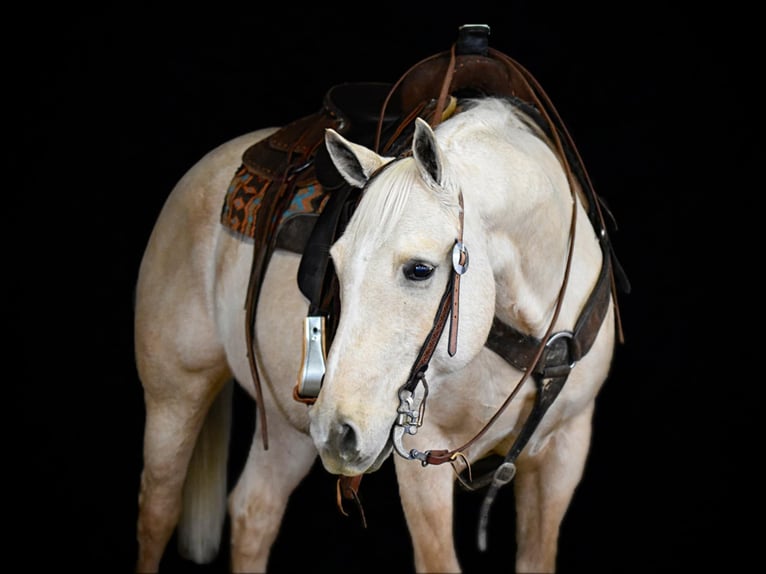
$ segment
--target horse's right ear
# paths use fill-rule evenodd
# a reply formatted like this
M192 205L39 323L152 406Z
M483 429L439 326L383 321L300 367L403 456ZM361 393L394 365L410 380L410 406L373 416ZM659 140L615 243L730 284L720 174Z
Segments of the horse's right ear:
M361 145L352 143L331 128L326 128L325 133L325 143L331 159L337 170L346 181L353 186L363 188L371 174L390 160Z

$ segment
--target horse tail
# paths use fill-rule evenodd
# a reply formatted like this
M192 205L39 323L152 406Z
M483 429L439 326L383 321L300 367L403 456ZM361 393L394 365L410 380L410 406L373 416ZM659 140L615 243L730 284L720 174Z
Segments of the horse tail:
M183 493L182 510L178 525L177 539L179 553L185 558L200 564L212 563L218 553L227 512L227 473L233 390L233 381L229 380L224 386L212 404L199 435L190 461Z

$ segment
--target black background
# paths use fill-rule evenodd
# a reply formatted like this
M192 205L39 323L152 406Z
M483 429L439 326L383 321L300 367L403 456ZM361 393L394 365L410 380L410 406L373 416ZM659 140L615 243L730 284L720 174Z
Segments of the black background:
M591 453L585 475L562 526L559 556L560 572L685 571L705 567L741 571L756 565L758 512L754 512L760 450L755 447L759 398L758 339L748 340L746 327L757 315L756 299L746 285L757 284L759 226L749 224L762 185L748 174L758 163L757 93L748 85L758 75L748 56L759 37L750 33L755 16L736 10L707 13L659 3L604 7L515 2L491 9L411 2L382 5L186 6L169 16L135 7L54 10L37 5L8 19L4 50L6 153L13 184L4 188L3 230L7 273L3 282L6 365L5 434L6 526L12 537L6 551L27 567L64 566L101 572L131 572L136 556L135 528L143 426L142 393L133 362L132 290L142 252L156 216L172 186L203 154L228 139L257 128L282 124L317 110L325 91L335 83L360 80L395 81L412 63L450 47L461 23L487 23L492 27L491 45L525 65L545 87L573 135L596 188L609 204L620 226L612 240L633 284L633 293L621 300L627 343L618 349L613 371L598 400ZM293 497L270 563L274 570L412 571L412 556L390 463L361 485L369 528L336 512L333 479L317 467ZM488 553L478 554L474 540L480 495L457 494L456 527L459 557L468 573L513 563L513 496L508 488L493 508ZM252 402L238 394L231 462L232 482L244 461L254 418ZM171 545L162 567L167 571L225 572L227 542L216 564L202 568L182 562Z

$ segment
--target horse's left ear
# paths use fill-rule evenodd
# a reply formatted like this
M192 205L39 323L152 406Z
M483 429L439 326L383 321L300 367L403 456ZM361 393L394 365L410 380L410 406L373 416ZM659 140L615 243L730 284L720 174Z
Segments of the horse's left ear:
M442 166L443 164L442 155L436 140L435 134L429 124L424 119L417 117L415 123L415 129L413 138L412 149L414 159L421 175L426 181L441 187L443 173Z
M329 127L325 132L325 143L331 159L337 170L348 183L356 187L363 188L372 173L390 160L379 155L370 149L363 146L349 141Z

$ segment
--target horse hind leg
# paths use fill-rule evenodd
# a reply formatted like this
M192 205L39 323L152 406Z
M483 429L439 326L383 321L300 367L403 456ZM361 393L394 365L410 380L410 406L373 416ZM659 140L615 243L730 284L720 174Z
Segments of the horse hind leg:
M209 411L198 437L187 472L183 494L182 510L178 525L178 549L181 556L199 564L205 564L214 560L219 550L226 515L228 455L228 449L231 427L231 407L235 380L231 379L222 389Z
M137 532L139 552L136 568L138 572L157 572L166 547L181 516L184 486L188 466L208 410L222 386L231 376L218 370L214 372L194 373L185 373L185 377L175 377L175 383L183 379L184 384L175 384L163 389L151 384L144 384L146 413L144 441L144 464L141 475ZM158 381L144 377L142 380Z

